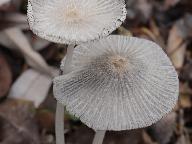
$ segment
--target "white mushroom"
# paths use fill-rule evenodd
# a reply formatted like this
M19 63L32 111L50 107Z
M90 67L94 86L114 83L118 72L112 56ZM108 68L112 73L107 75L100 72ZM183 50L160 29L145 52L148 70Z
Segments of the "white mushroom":
M158 45L150 41L133 37L117 36L109 36L109 37L77 46L72 57L72 72L68 74L56 77L54 80L54 94L56 99L61 103L65 105L67 110L72 114L80 118L80 120L95 130L114 130L118 131L121 130L134 129L149 126L161 119L165 115L172 110L176 103L178 98L178 76L168 57Z
M33 32L39 36L50 41L65 44L77 44L79 43L97 39L101 37L109 35L113 31L122 24L123 21L126 17L126 11L125 4L124 0L28 0L28 18L30 27Z

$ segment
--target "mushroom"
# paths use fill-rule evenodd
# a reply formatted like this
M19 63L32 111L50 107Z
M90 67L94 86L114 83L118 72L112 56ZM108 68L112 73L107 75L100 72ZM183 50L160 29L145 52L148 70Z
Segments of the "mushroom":
M102 131L109 130L117 131L124 130L128 130L146 127L151 125L159 120L173 109L177 101L178 97L179 85L178 76L176 71L168 57L160 47L153 42L135 37L117 36L109 36L98 41L94 41L79 45L74 51L72 58L72 71L66 75L59 76L54 79L54 87L53 87L55 98L62 104L66 106L66 108L69 112L77 117L88 126L96 130Z
M28 0L28 10L27 12L30 29L37 35L49 41L64 44L69 44L66 60L63 73L65 74L70 71L70 63L73 52L73 47L77 44L83 43L88 41L95 40L108 35L112 32L118 27L122 24L126 17L126 13L125 2L124 0L48 0L50 1L42 0ZM61 104L57 103L56 114L56 144L64 144L64 136L63 126L64 128L63 119L64 109Z
M126 13L125 2L124 0L52 0L48 1L44 0L28 0L28 18L30 27L33 32L39 36L50 41L58 43L67 44L77 44L88 41L97 39L108 35L112 32L118 27L122 24L126 17Z

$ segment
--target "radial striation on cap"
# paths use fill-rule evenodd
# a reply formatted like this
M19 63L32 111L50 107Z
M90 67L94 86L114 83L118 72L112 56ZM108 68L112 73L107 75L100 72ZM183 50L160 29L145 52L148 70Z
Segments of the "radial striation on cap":
M54 93L55 97L60 103L64 104L69 112L77 117L88 126L96 130L126 130L139 128L149 126L161 119L166 114L172 110L177 102L179 85L177 72L176 72L169 59L162 49L156 44L150 41L133 37L117 36L109 36L109 37L96 41L80 45L75 48L72 63L72 72L66 75L59 76L54 79Z
M31 30L37 35L41 37L50 41L65 44L78 44L84 42L97 39L108 35L112 32L118 27L122 24L126 17L126 11L125 4L124 0L28 0L28 19Z

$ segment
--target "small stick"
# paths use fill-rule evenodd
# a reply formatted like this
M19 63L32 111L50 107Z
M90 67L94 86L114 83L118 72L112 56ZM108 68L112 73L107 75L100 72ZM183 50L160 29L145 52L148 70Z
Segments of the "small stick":
M106 131L102 130L103 131L96 131L95 138L94 136L93 144L102 144L103 142Z
M56 144L65 144L64 131L64 106L58 102L57 103L56 111L55 126L56 140ZM73 52L74 48L75 45L69 45L67 49L66 59L65 62L63 74L66 74L70 72L71 71L71 67L70 67L72 59Z

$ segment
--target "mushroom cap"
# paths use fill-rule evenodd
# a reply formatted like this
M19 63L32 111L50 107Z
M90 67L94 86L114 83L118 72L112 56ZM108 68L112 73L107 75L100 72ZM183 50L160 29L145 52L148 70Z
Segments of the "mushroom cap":
M153 42L146 40L133 37L117 36L110 36L101 40L79 45L75 48L72 60L72 72L68 74L56 77L54 80L54 93L55 97L60 103L64 104L69 112L77 117L88 126L96 130L113 130L117 131L122 130L126 130L140 128L149 126L161 119L162 117L173 109L176 103L178 98L179 82L177 73L168 57L160 47ZM61 69L63 68L61 64Z
M28 0L28 14L27 12L30 28L35 34L47 40L58 43L65 44L77 44L100 38L108 35L112 32L118 27L122 24L126 17L126 13L125 2L124 0L48 0L50 1L44 0Z

